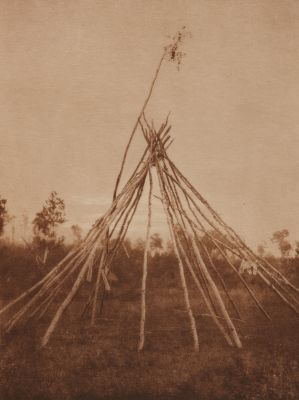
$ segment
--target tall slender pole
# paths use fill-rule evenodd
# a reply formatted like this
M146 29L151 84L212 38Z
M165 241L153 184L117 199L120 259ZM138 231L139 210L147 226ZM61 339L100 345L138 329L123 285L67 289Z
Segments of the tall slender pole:
M151 216L152 214L152 203L151 203L153 183L152 182L152 176L149 168L149 181L150 189L149 187L148 208L148 220L146 232L146 238L144 252L143 268L143 272L141 290L141 308L140 331L140 337L139 341L138 350L139 351L143 350L145 339L145 330L146 308L146 284L148 268L148 258L150 243Z
M152 81L150 87L148 94L145 100L141 110L136 121L130 136L127 146L126 146L121 166L116 182L113 195L113 199L115 199L117 195L117 192L120 181L123 171L127 156L130 146L136 131L139 124L140 119L144 113L148 103L150 99L156 82L166 53L164 51L161 57L157 67Z
M100 263L98 267L97 278L96 277L95 290L93 302L92 311L91 321L91 325L94 325L96 317L97 304L99 288L100 287L101 273L103 269L106 256L106 246L103 246L103 248Z

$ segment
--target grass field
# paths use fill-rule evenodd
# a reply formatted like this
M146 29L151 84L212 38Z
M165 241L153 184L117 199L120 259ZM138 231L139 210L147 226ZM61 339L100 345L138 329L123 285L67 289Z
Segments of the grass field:
M118 282L111 293L106 298L102 314L93 328L88 319L78 319L83 306L84 292L67 311L57 330L46 348L40 349L40 336L46 328L47 319L24 327L3 339L1 345L0 376L0 400L46 400L147 399L237 399L299 399L299 374L298 355L299 319L268 290L261 287L257 281L252 283L272 318L271 322L265 319L255 307L252 301L240 286L232 289L233 298L238 299L245 322L236 322L243 344L243 350L228 347L208 316L200 301L196 299L195 290L191 289L193 308L196 315L200 346L199 354L194 353L187 315L184 308L183 294L177 279L167 286L159 278L159 274L152 273L149 283L145 350L141 353L137 352L140 304L137 282L133 284Z

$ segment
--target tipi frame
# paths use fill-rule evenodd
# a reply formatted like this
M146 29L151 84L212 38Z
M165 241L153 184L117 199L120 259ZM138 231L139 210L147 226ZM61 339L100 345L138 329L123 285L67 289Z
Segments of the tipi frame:
M285 304L298 314L298 289L278 270L265 259L254 253L193 186L172 161L167 152L172 142L170 135L171 127L168 122L168 117L158 130L146 118L146 109L162 64L165 59L180 60L182 54L179 50L184 35L179 32L170 46L166 47L157 68L147 97L134 127L127 146L115 187L112 204L105 214L95 223L80 246L73 249L42 279L0 310L0 315L6 313L11 309L16 310L6 319L4 331L8 332L21 323L51 312L56 299L64 292L66 297L57 306L50 323L42 339L42 346L46 345L64 312L72 301L85 280L91 283L92 289L84 311L90 314L91 323L95 324L98 308L100 290L110 290L109 276L114 258L123 242L144 190L146 180L149 180L148 210L141 290L140 330L138 350L143 350L145 342L146 305L146 290L150 233L152 215L153 173L156 174L160 194L159 198L163 206L174 251L177 259L181 283L195 351L199 351L199 343L197 325L191 305L187 274L191 277L198 292L219 331L229 345L241 348L242 344L234 322L237 319L241 319L241 314L203 239L207 237L219 251L228 267L232 269L249 293L253 301L266 318L270 317L251 288L230 258L230 254L255 265L260 279L274 291ZM145 149L134 171L120 192L118 190L128 151L134 135L139 127L146 142Z

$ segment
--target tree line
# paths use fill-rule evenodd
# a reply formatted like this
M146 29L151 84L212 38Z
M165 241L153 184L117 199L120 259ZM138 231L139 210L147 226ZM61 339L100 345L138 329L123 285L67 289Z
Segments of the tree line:
M56 191L52 191L39 212L36 213L32 223L32 238L29 242L25 236L26 227L28 224L28 217L23 215L24 234L22 238L26 246L38 252L37 259L40 264L46 264L49 252L55 248L64 245L65 237L59 234L59 227L67 221L66 216L66 209L64 200L60 197ZM293 250L295 258L299 258L299 240L292 245L289 239L290 234L287 229L282 229L274 232L270 238L271 242L275 245L279 252L282 259L288 259ZM167 242L165 247L161 237L158 233L154 233L151 237L150 248L152 254L157 254L163 252L170 253L173 251L171 243ZM15 218L8 213L7 199L0 195L0 240L4 233L5 226ZM78 245L82 240L83 231L80 226L76 224L71 226L73 238L73 245ZM266 251L265 245L261 244L257 246L257 252L260 256L264 256ZM144 241L138 238L133 246L141 251L144 246ZM206 246L213 247L212 242L207 238L202 239L207 241ZM12 234L14 236L14 229ZM209 250L214 250L211 248Z
M65 237L59 233L59 228L67 221L66 216L66 210L65 201L60 197L56 191L52 191L40 210L36 213L32 223L32 238L28 240L25 233L28 222L28 217L23 215L23 222L24 228L22 240L27 248L36 253L36 259L39 265L45 265L47 261L50 252L65 245ZM7 200L0 195L0 240L4 233L5 227L12 219L8 211ZM151 236L150 249L152 254L158 253L163 250L163 240L159 234L155 233ZM73 245L76 246L80 244L83 239L83 233L82 228L76 224L71 226L71 230L73 238ZM143 239L137 239L134 246L138 251L143 251L144 243ZM126 246L132 248L131 242L127 239Z

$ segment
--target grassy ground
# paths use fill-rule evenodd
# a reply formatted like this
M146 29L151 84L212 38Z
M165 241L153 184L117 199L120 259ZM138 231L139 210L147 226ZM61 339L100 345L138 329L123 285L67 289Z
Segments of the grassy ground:
M227 346L208 316L198 315L206 312L191 290L200 341L200 351L196 355L192 349L192 339L184 307L182 291L178 284L163 288L163 283L149 280L146 346L144 352L137 353L139 314L139 290L128 292L129 286L118 283L105 302L102 316L94 327L90 327L89 320L77 318L82 308L82 298L77 300L67 312L47 347L42 350L39 346L40 336L47 326L45 319L37 326L27 326L2 341L0 367L0 399L43 400L150 399L210 399L260 399L299 399L299 376L298 355L299 319L268 291L253 283L272 318L270 323L256 309L250 299L241 288L232 289L234 298L239 299L240 307L247 323L237 322L244 348L239 350Z

